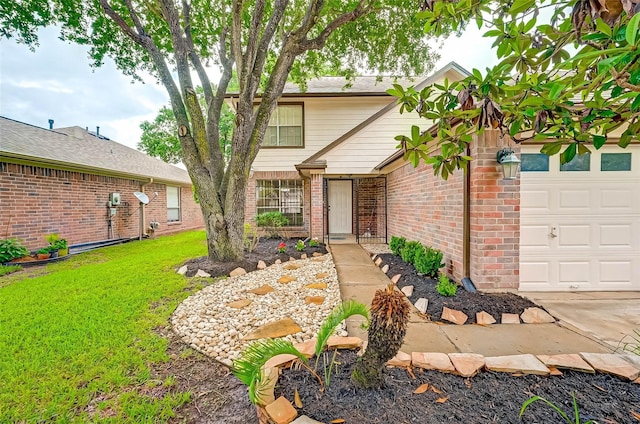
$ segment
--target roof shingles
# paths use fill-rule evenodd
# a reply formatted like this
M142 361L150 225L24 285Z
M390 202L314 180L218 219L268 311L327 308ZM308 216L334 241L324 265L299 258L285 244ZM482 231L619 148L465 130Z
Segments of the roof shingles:
M48 130L0 116L0 156L31 161L35 164L56 165L85 172L95 171L102 174L118 176L129 176L136 179L149 178L159 181L177 183L181 185L191 184L190 177L186 171L116 142L97 137L78 127L71 127L58 130ZM76 136L82 133L82 139Z

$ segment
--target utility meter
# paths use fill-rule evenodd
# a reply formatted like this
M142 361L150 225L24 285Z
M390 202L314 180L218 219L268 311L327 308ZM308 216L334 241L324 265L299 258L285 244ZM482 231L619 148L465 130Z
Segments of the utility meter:
M114 192L112 193L110 193L109 200L110 201L112 206L116 206L120 205L121 201L121 198L120 193Z

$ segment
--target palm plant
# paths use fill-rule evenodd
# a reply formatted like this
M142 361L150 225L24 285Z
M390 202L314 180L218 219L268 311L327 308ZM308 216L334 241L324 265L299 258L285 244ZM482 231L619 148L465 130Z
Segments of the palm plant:
M389 285L386 289L376 291L370 310L371 314L367 348L364 354L358 361L351 376L351 381L355 384L364 388L380 388L383 384L383 372L384 364L395 356L399 350L403 342L409 318L410 307L405 296L395 290L393 285Z
M540 401L545 403L559 414L567 424L595 424L596 422L592 420L588 420L583 422L581 421L580 416L578 405L574 393L572 393L572 402L574 417L572 418L555 404L552 402L542 397L538 396L534 396L525 401L520 411L519 417L521 418L525 412L528 407L535 402Z
M307 360L306 357L293 346L291 342L281 339L269 339L257 341L251 344L243 351L241 355L233 364L231 368L233 374L248 387L249 398L252 403L260 405L262 396L261 390L265 375L262 368L269 359L280 354L291 354L296 356L305 364Z
M324 349L330 336L334 334L341 322L354 315L360 315L369 320L369 313L365 304L363 304L354 300L348 300L336 306L332 311L325 319L318 332L315 351L316 359L316 369L317 367L318 359L320 354Z

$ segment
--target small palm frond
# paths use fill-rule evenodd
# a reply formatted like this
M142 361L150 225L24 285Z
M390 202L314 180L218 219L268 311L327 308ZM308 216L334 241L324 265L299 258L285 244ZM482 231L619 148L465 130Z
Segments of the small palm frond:
M231 368L233 374L249 388L249 397L252 403L257 403L260 398L259 387L264 375L262 368L269 359L280 354L292 354L298 357L301 361L306 362L306 357L299 351L295 348L291 342L280 339L268 339L255 342L250 345L244 350L239 358L235 360Z
M315 351L316 358L318 358L320 354L323 350L329 338L335 331L342 321L353 315L360 315L369 320L369 315L367 306L364 304L351 299L336 306L332 311L325 319L318 332L317 341Z

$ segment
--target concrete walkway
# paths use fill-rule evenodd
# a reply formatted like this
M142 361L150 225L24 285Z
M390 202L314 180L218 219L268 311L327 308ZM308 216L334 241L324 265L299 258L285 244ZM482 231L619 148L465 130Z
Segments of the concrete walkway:
M526 353L551 355L556 354L586 352L611 352L608 347L592 339L557 324L511 325L494 324L490 326L468 325L463 326L438 324L427 321L413 308L404 344L401 350L405 352L438 352L449 353L456 352L477 353L486 356L512 355ZM334 244L330 246L337 272L343 300L353 299L369 305L376 291L390 285L390 279L371 260L368 253L356 244ZM361 327L363 320L360 316L347 319L347 329L350 335L366 339L366 332Z
M560 325L581 333L591 338L605 342L614 349L619 348L621 341L633 342L630 336L640 329L640 292L575 292L571 293L561 292L520 292L519 295L525 297L542 306L559 320Z

